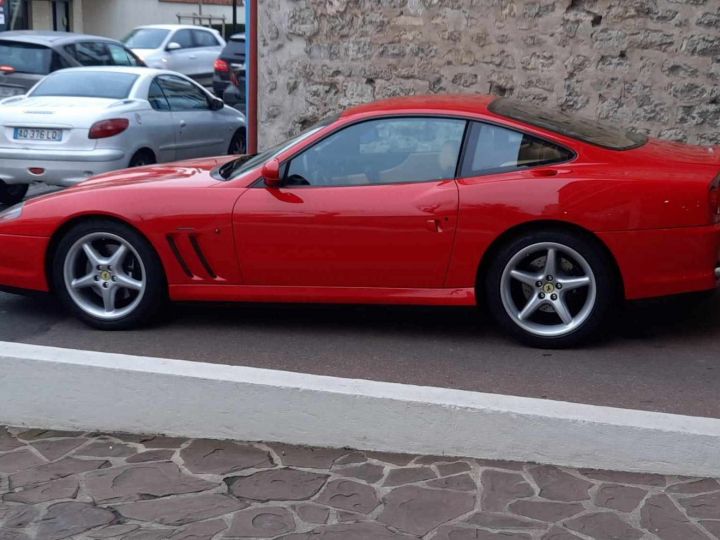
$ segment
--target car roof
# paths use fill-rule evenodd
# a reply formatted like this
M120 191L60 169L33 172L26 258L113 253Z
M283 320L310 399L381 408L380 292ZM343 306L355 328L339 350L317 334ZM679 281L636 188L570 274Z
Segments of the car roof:
M154 29L175 30L182 29L191 29L208 30L213 32L218 33L215 29L197 25L168 24L154 24L150 25L144 25L136 27L135 29L142 29L140 28Z
M458 94L456 95L428 95L388 98L346 109L340 116L345 117L369 113L391 113L396 112L426 110L436 113L476 113L480 114L487 113L489 104L497 98L497 96L474 94Z
M108 72L132 74L142 76L148 76L163 75L167 74L172 75L180 75L177 73L169 70L165 70L145 67L125 66L87 66L83 67L79 67L65 68L52 73L69 72Z
M100 36L69 32L47 31L21 30L17 31L10 31L0 32L0 40L6 39L20 42L47 45L53 45L58 43L62 43L93 40L91 41L101 41L119 43L115 40Z

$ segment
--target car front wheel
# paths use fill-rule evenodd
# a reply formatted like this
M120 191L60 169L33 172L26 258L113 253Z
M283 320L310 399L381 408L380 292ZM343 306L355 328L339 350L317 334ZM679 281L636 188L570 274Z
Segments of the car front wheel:
M0 181L0 203L8 205L16 204L22 201L28 192L29 186L28 184L7 184L4 182Z
M59 242L53 262L52 271L53 285L61 300L78 318L93 327L108 330L119 330L137 326L149 320L164 304L166 296L165 279L160 261L150 243L133 229L120 223L102 220L93 220L81 223L71 229Z
M486 292L489 308L493 316L504 329L524 343L543 348L561 348L574 346L597 336L606 320L616 297L616 285L611 264L602 248L583 236L563 231L549 231L530 234L507 243L496 253L487 275Z

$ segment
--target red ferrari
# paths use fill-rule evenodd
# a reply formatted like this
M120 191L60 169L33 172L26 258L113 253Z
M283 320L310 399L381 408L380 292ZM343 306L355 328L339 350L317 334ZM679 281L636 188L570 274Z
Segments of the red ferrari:
M692 146L662 141L506 99L480 96L395 98L351 109L255 156L231 156L125 170L98 176L63 192L33 199L0 213L0 283L5 290L53 291L82 321L102 329L124 329L148 321L167 301L221 301L415 304L468 306L483 302L504 329L526 343L546 347L572 346L597 334L618 301L715 289L720 275L720 148Z

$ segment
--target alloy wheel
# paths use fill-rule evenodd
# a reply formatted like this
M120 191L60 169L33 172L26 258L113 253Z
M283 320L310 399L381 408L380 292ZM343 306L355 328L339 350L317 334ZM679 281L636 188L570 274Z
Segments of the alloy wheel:
M514 323L530 334L541 337L562 337L576 330L588 319L596 302L597 292L596 278L590 265L584 257L568 246L553 242L543 242L530 245L518 251L506 264L500 280L500 294L503 307Z
M126 240L115 234L100 232L94 232L81 237L70 247L65 258L63 268L64 285L72 301L85 313L100 320L109 321L118 320L132 313L142 301L147 285L147 274L142 260L135 248Z

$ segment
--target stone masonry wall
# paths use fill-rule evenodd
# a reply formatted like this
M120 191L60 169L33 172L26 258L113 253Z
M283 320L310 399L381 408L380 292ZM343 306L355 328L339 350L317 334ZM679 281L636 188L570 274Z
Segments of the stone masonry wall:
M704 144L720 144L720 0L259 0L259 95L260 147L264 147L300 130L327 114L355 104L389 96L454 92L489 93L514 97L607 120L665 138Z

